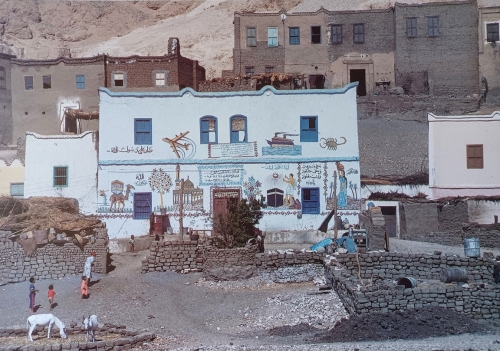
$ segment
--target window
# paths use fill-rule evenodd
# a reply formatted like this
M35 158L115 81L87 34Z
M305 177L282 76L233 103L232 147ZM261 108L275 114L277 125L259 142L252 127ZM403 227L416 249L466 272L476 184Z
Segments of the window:
M311 29L311 43L314 44L320 44L321 42L321 26L312 26Z
M254 75L255 71L255 67L245 67L245 74L247 77L251 77L250 76Z
M331 44L341 44L342 42L342 25L332 25L331 28Z
M165 86L166 84L166 77L165 72L156 72L155 75L155 86Z
M85 76L83 75L76 75L76 88L79 89L85 89Z
M42 77L43 83L43 89L51 89L51 77L50 75L48 76L44 76Z
M406 34L408 38L413 38L417 37L417 18L406 18Z
M68 185L68 167L64 166L57 166L53 168L53 186L56 187L67 187Z
M13 197L24 197L24 183L10 183L10 195Z
M292 45L300 45L300 31L299 27L290 27L289 30L289 44Z
M268 27L268 47L277 47L278 45L278 28L276 27Z
M435 37L440 35L439 30L439 17L437 16L427 17L427 35L430 37Z
M230 142L232 143L247 142L247 121L246 117L242 116L234 116L230 118Z
M483 161L483 145L481 144L478 144L474 145L467 145L467 169L482 169L484 168Z
M274 71L274 67L272 66L266 66L265 69L265 73L273 73Z
M205 116L200 119L200 144L217 144L218 140L217 129L217 118L212 116Z
M353 41L355 43L364 43L365 41L365 31L364 24L354 24L353 27L353 34L354 32Z
M491 23L493 24L488 24L486 25L487 31L487 41L490 42L494 42L499 41L499 24L497 23Z
M116 87L125 87L125 73L112 73L113 77L113 86Z
M302 142L318 142L318 125L317 121L318 117L316 116L300 116L300 129L301 127L300 140Z
M134 119L134 133L135 135L134 140L134 144L139 145L152 145L152 119L140 118Z
M6 87L6 83L5 68L2 66L0 66L0 89L5 89Z
M302 195L301 193L302 203L302 214L320 214L320 195L319 188L301 188Z
M25 76L24 79L25 86L25 90L33 90L33 76Z
M254 27L248 27L247 30L247 46L255 46L257 45L256 38L256 28Z
M133 219L149 219L152 212L152 192L135 192L133 198L133 206L134 210Z

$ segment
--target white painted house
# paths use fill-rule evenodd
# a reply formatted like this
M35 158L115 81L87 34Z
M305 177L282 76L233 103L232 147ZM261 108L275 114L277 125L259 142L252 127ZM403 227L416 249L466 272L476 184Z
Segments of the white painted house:
M149 233L151 212L159 213L161 206L166 210L173 232L179 232L180 183L184 178L183 205L184 209L183 226L203 230L212 229L212 217L225 210L228 199L256 198L265 202L264 215L258 227L264 231L297 230L316 230L333 208L336 194L339 216L351 223L357 223L361 204L356 95L357 82L340 89L282 91L267 86L259 91L200 93L187 88L179 92L112 92L104 87L100 89L98 197L98 215L107 225L111 239Z
M447 116L436 116L428 113L429 131L429 187L433 199L451 196L476 196L480 195L487 196L500 195L500 112L496 111L490 115Z
M30 132L26 133L25 175L24 184L24 198L35 196L65 197L77 199L80 211L85 214L95 214L96 210L97 158L97 133L89 131L78 135L41 135Z

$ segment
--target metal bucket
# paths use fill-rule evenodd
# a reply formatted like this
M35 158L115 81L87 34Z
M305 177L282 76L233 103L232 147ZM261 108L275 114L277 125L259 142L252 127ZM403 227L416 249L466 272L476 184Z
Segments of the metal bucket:
M397 282L398 285L404 285L406 289L407 288L416 288L417 286L417 279L416 279L412 277L401 277L403 278L399 278Z
M468 239L464 239L464 248L465 256L468 257L480 257L480 246L479 239L477 238L466 238Z

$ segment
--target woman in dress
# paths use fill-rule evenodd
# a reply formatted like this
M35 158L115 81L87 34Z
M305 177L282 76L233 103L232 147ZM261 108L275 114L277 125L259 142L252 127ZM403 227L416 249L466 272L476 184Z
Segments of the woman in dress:
M87 278L87 284L89 284L92 277L92 266L96 256L96 253L93 251L91 254L91 256L87 257L86 260L84 267L83 276L86 276Z

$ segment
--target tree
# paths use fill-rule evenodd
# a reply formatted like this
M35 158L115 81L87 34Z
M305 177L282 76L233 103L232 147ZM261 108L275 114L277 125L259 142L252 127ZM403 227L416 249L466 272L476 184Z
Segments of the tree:
M169 191L173 183L172 182L170 175L160 168L159 170L153 169L153 171L149 178L148 177L149 184L152 190L159 192L160 196L161 204L161 208L165 208L163 200L163 194Z
M239 202L235 201L228 201L227 210L226 214L221 214L216 218L214 220L214 229L216 233L214 240L216 246L226 248L237 247L241 247L245 246L248 240L255 237L255 225L258 224L263 215L261 209L263 204L255 199L251 202L249 204L245 198Z

